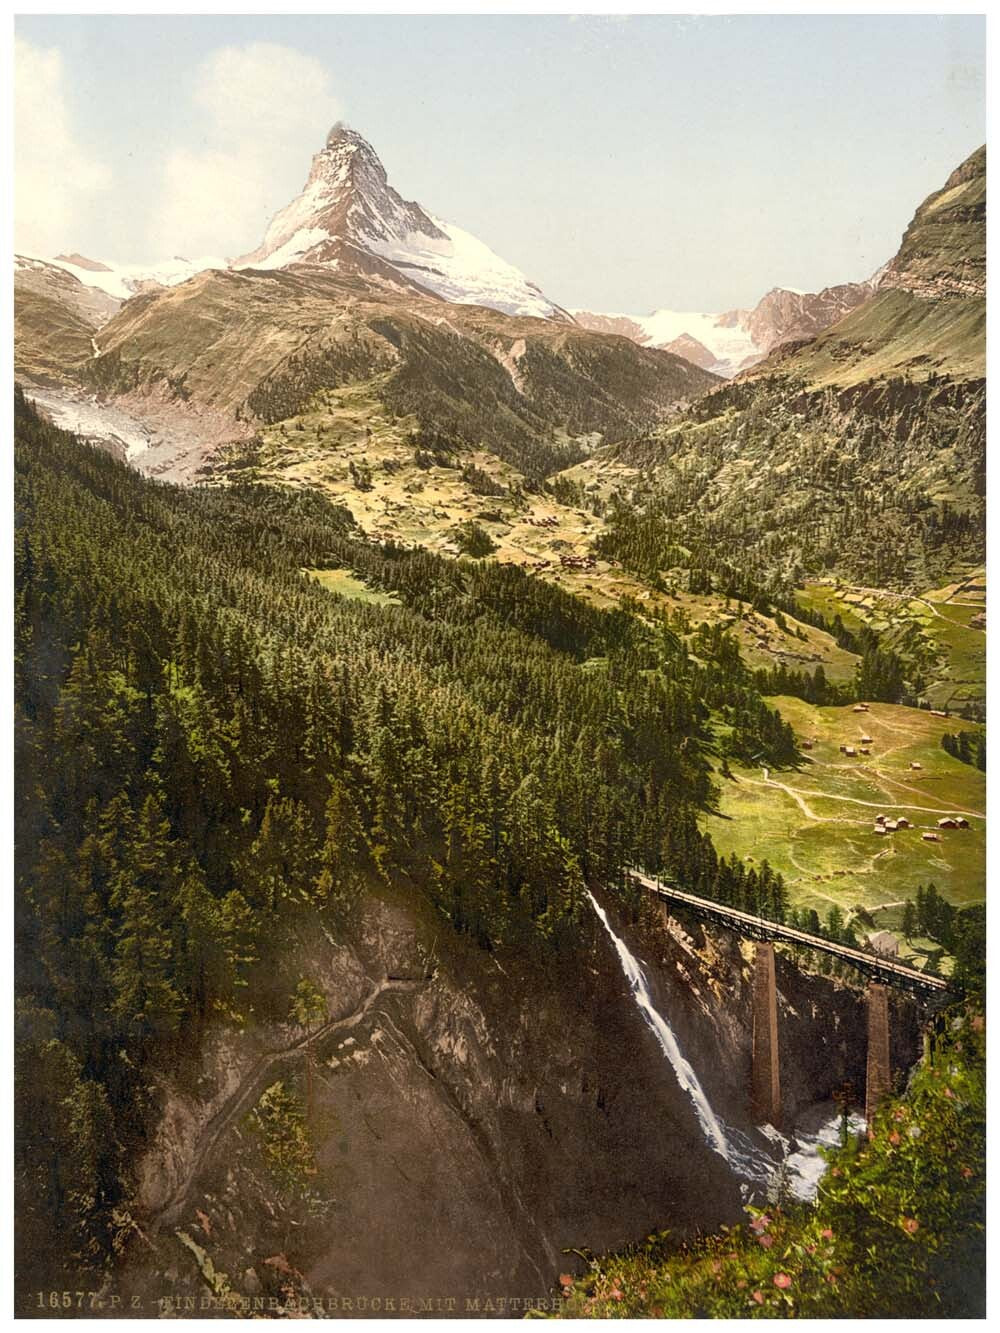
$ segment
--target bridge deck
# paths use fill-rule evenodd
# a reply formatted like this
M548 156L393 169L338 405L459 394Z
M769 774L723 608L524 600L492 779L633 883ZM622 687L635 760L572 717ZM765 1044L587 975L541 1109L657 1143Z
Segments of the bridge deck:
M687 893L633 869L629 874L662 899L675 902L754 938L782 941L821 951L842 959L876 980L884 983L943 996L956 991L955 986L945 978L933 976L892 960L887 957L864 952L822 937Z

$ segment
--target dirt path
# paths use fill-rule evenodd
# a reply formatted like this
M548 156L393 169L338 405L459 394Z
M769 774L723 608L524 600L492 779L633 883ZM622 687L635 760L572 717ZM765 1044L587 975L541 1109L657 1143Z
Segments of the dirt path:
M876 769L875 771L879 779L891 785L920 795L924 795L921 789L897 779L892 778ZM954 814L962 814L979 819L986 819L986 814L956 805L948 809L937 812L943 815ZM925 807L911 806L902 808L921 809Z
M848 821L831 816L821 816L815 813L804 799L802 794L787 785L770 778L760 779L746 778L743 780L753 785L776 788L786 793L797 805L805 817L811 821L818 822L831 822L840 823L853 822L860 823L867 822L862 820ZM822 793L815 793L809 792L804 795L817 796L822 796Z
M306 1033L286 1046L263 1054L256 1060L235 1090L203 1127L189 1165L181 1181L151 1220L151 1227L155 1230L177 1221L183 1211L188 1194L203 1166L233 1121L248 1109L261 1086L277 1067L296 1058L334 1033L355 1027L365 1018L378 998L387 992L416 990L423 986L424 982L393 980L385 978L375 986L356 1010L346 1016L329 1021L310 1033Z
M882 801L868 801L835 794L813 791L800 791L771 779L760 779L747 778L743 780L753 785L775 788L783 791L793 799L808 819L818 822L847 822L830 816L819 816L806 804L805 797L823 800L837 801L881 810L891 802L889 797ZM911 804L893 803L903 810L917 811L942 816L960 813L979 819L985 819L985 815L979 812L963 809L953 806L946 809L927 807Z
M851 585L843 584L843 588L851 592L859 593L866 596L874 596L890 598L905 605L916 603L926 606L939 618L949 623L954 623L940 612L932 601L923 596L905 593L898 593L885 589L866 588L859 585Z

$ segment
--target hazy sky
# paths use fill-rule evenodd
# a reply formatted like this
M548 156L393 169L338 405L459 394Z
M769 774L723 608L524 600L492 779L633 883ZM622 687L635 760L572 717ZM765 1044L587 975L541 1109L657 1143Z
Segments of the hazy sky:
M270 215L297 193L332 121L341 116L371 141L399 192L476 234L565 306L641 313L657 307L711 311L752 304L774 284L809 289L866 276L893 253L916 205L985 138L983 18L977 16L695 17L118 17L48 16L17 19L16 245L43 255L67 248L126 263L183 254L233 256L258 244Z

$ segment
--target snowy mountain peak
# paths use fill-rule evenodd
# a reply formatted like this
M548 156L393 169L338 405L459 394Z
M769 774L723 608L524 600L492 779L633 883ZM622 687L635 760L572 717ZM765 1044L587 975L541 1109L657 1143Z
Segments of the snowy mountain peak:
M551 301L521 273L468 233L432 215L415 202L404 200L388 182L387 173L374 149L358 132L339 121L327 135L323 149L314 156L304 190L272 219L261 246L234 262L234 267L276 269L299 263L322 264L346 274L356 274L461 304L478 304L512 314L572 321L570 316Z
M350 126L344 121L338 120L328 133L325 148L329 150L345 144L367 149L374 154L370 144L356 131L352 130Z
M315 155L307 185L318 179L327 183L331 191L347 188L378 191L387 188L387 177L384 167L371 145L359 134L339 121L328 134L324 149Z
M337 122L328 134L324 149L314 157L310 180L317 176L328 180L331 185L343 186L348 184L356 189L376 191L387 189L387 177L384 167L370 143L361 135L342 122Z

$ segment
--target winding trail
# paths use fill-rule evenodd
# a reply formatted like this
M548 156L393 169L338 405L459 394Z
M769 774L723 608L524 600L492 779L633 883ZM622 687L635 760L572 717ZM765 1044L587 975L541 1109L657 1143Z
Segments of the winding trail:
M879 770L875 770L880 780L904 790L923 795L919 788L895 778L890 777ZM954 806L949 809L940 811L941 814L955 814L959 813L982 819L986 818L985 814L960 806ZM912 806L903 808L921 809L924 807Z
M248 1109L261 1086L277 1066L291 1061L336 1032L353 1028L363 1021L377 1000L387 992L417 990L427 983L420 981L407 981L384 978L371 991L356 1010L346 1016L328 1021L311 1033L307 1032L284 1047L262 1054L250 1068L237 1087L202 1127L188 1167L170 1195L149 1220L153 1231L176 1222L184 1210L188 1194L208 1158L234 1120Z
M748 784L776 788L784 792L794 800L806 817L816 822L845 822L837 820L832 816L819 816L805 803L804 796L820 800L836 801L881 810L892 801L889 796L881 801L868 801L836 794L813 791L799 791L773 779L763 779L743 778ZM945 809L893 802L901 809L943 816L959 813L985 821L986 816L982 813L954 806Z
M905 593L898 593L885 589L866 588L859 585L852 585L844 584L843 587L849 591L860 593L866 596L870 595L891 598L906 605L916 603L927 607L934 615L950 624L955 624L952 620L939 611L936 604L925 596ZM942 604L951 604L950 599L946 599Z

